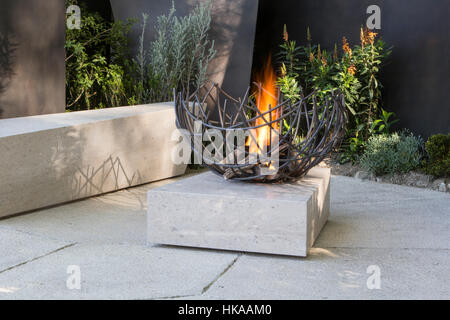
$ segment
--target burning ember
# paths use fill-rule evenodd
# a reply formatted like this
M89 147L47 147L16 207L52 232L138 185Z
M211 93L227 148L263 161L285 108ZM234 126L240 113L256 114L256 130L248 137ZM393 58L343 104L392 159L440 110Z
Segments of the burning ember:
M270 145L276 145L273 140L278 138L280 131L280 126L278 120L282 111L278 110L270 111L278 105L278 90L276 86L277 78L271 62L271 56L269 56L267 62L262 71L256 76L255 83L257 84L256 101L257 108L262 116L257 118L254 125L258 128L252 132L254 137L249 137L247 143L250 153L257 154L261 154L270 151ZM278 121L270 125L267 125L275 121Z

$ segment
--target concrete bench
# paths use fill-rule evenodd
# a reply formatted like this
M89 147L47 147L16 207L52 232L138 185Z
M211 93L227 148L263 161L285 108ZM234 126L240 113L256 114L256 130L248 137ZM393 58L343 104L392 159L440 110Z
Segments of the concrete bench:
M171 156L175 142L171 141L172 132L176 129L173 105L168 103L126 107L0 120L0 218L11 215L89 197L183 174L186 169L186 165L174 165Z

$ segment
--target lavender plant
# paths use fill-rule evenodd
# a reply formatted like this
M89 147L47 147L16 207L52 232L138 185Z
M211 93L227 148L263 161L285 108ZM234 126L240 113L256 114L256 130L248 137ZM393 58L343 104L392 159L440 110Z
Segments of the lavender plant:
M143 15L142 31L138 56L134 59L139 81L135 88L137 103L161 102L171 100L173 95L173 89L182 90L188 95L203 85L207 78L207 70L209 62L215 57L214 42L209 39L208 34L211 23L211 11L212 1L197 5L189 15L179 18L175 15L176 11L174 4L168 14L158 17L156 27L156 39L150 43L148 53L145 48L144 35L148 16Z
M363 168L378 175L401 173L406 173L419 167L423 156L422 151L423 140L419 137L407 132L403 132L404 133L383 134L370 137L367 142L365 150L360 160L360 163Z

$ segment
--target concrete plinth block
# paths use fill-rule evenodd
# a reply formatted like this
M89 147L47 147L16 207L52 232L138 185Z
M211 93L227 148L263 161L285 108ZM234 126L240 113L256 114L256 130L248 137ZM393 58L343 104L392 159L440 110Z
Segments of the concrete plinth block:
M316 167L304 178L294 183L280 184L256 184L228 181L211 173L204 173L148 192L148 242L169 245L217 249L305 257L328 219L330 207L330 169Z

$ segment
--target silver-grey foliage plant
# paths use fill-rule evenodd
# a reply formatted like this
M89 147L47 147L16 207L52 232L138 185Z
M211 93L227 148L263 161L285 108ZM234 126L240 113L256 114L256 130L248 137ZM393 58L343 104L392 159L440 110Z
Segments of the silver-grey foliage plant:
M138 55L134 61L137 68L139 82L136 88L136 98L138 103L162 102L171 100L173 96L173 89L184 90L186 95L202 86L207 79L207 69L210 62L215 56L214 41L209 40L208 35L211 23L211 13L212 1L198 4L189 15L180 18L175 15L176 11L173 3L169 15L158 16L156 27L156 39L150 43L149 52L145 50L144 38L148 15L143 15L142 31Z
M399 173L406 173L415 169L421 164L421 160L423 156L423 140L419 137L414 136L411 132L410 134L406 133L381 134L370 137L367 143L364 154L361 156L360 161L361 166L366 170L379 175Z

